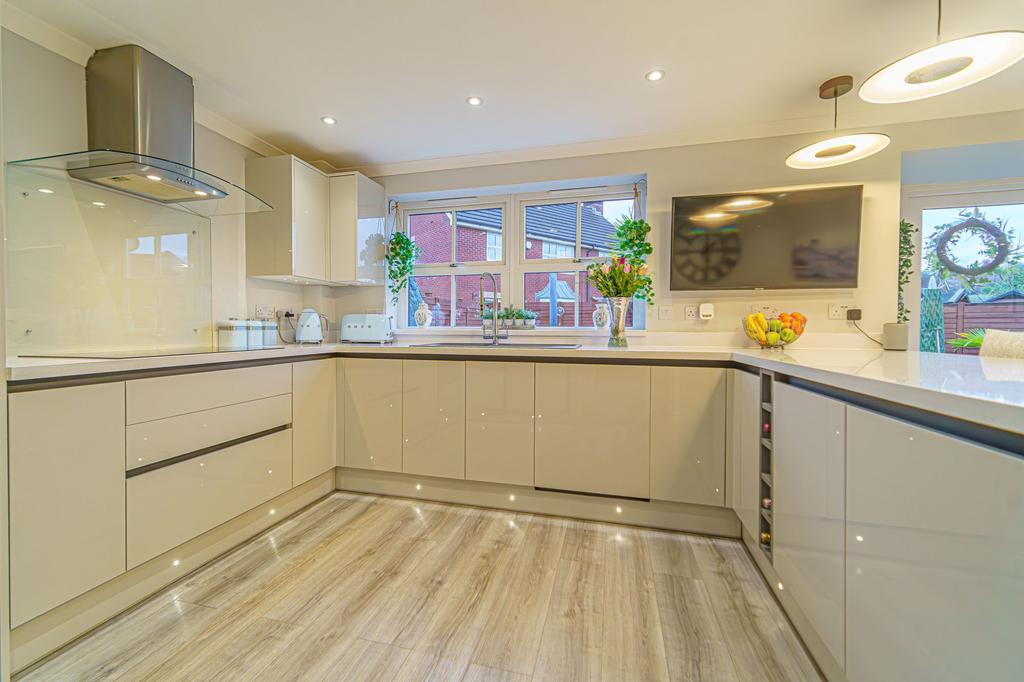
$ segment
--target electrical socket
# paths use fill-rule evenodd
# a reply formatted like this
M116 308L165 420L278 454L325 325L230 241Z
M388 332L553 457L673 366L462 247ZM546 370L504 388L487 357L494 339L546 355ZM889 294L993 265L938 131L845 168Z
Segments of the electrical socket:
M760 312L767 318L773 318L778 316L778 310L774 305L768 304L750 304L750 313L755 315Z
M673 305L658 305L658 320L669 320L673 319Z
M828 305L828 319L833 320L847 320L847 311L851 309L856 309L860 307L854 303L833 303Z
M689 322L690 321L698 321L698 305L692 304L687 304L684 308L684 320Z
M269 305L257 304L255 307L255 315L257 319L268 319L274 317L274 307Z

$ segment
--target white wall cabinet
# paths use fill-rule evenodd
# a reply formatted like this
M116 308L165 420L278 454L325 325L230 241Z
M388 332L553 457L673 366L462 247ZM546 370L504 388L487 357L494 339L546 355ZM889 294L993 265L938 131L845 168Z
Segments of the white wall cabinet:
M15 627L125 572L125 383L119 382L12 394L9 399L11 625Z
M460 361L402 360L403 386L402 428L403 440L403 473L459 479L465 479L465 363Z
M536 370L535 486L543 488L639 498L650 498L650 464L651 368L642 366L582 364L537 363Z
M360 173L354 172L331 176L329 180L330 205L329 236L329 279L334 283L376 285L385 283L384 264L385 245L386 199L383 187Z
M725 459L727 370L715 368L679 367L651 367L651 495L652 499L717 506L723 506L725 499Z
M781 580L840 667L844 665L845 643L845 529L846 405L841 402L775 381L773 399L773 565Z
M761 421L760 416L760 379L758 374L739 370L731 370L733 379L731 396L732 434L731 442L732 450L730 458L731 470L730 486L732 490L732 504L746 532L757 540L759 532L759 494Z
M850 681L873 680L1018 680L1024 667L1024 650L1021 646L1021 622L1024 604L1024 461L1020 457L851 406L847 408L847 628L846 671Z
M466 362L466 478L470 480L526 486L534 486L534 364L522 362Z
M403 369L401 360L366 358L345 358L344 365L345 384L344 461L346 467L402 472Z
M246 160L246 188L271 205L274 210L246 214L246 276L290 281L327 282L329 266L327 254L329 241L330 190L328 176L293 156L254 158Z
M293 375L293 470L293 485L299 485L335 467L335 435L334 431L337 384L334 358L292 363Z

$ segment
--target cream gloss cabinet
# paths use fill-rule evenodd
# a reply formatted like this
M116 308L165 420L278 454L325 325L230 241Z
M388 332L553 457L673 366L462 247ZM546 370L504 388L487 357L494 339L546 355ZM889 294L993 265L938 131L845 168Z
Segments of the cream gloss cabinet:
M536 386L535 485L541 488L645 499L650 499L651 368L644 366L586 364L537 363L536 368Z
M725 473L727 370L719 368L675 367L651 367L651 498L661 500L717 506L725 506Z
M846 675L851 681L870 680L930 681L935 680L1020 680L1024 662L1021 634L1024 593L1024 458L857 407L847 407L846 592Z
M402 360L371 358L344 358L344 462L346 467L402 472L403 378Z
M15 627L119 575L126 571L125 524L125 383L112 383L15 393L9 399L11 620Z
M377 285L385 283L384 272L386 206L385 192L383 187L360 173L353 172L331 176L329 180L330 205L329 236L329 278L333 283L344 284Z
M534 384L535 364L525 362L482 362L468 361L466 365L466 478L470 480L526 486L534 486Z
M335 467L335 408L337 388L335 360L330 358L292 363L292 391L293 411L292 420L293 446L293 486L299 485Z
M460 361L402 360L403 382L402 433L403 437L402 472L411 474L459 479L465 479L465 363Z
M756 540L759 533L759 513L760 441L762 430L760 418L760 378L758 374L739 370L730 370L732 374L732 383L730 396L732 421L731 425L730 483L733 508L747 533Z
M247 189L271 205L274 210L247 214L245 218L246 232L246 276L290 281L328 282L329 267L327 253L329 241L330 188L327 176L294 156L279 156L247 159L245 172Z
M841 668L844 664L845 642L844 622L845 594L845 531L846 405L842 402L779 382L773 382L773 507L773 565L780 579Z

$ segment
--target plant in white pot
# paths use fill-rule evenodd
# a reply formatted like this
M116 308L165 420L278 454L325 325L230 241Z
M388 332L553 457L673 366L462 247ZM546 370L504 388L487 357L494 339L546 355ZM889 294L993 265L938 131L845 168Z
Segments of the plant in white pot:
M634 298L652 305L654 296L652 279L648 273L646 259L652 252L652 246L646 239L652 227L644 220L624 218L616 226L617 243L610 262L590 264L587 269L589 279L611 307L611 332L608 345L612 347L626 347L625 320L628 308Z
M905 294L905 288L911 279L915 250L914 235L918 230L914 225L905 219L901 219L899 225L897 313L897 321L893 323L887 323L883 325L883 348L887 350L906 350L909 346L909 316L910 310L906 307Z

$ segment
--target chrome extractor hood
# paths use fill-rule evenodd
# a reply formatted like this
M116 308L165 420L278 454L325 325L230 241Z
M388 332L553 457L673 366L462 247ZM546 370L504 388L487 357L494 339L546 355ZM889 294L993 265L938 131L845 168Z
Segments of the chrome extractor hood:
M204 216L245 213L272 209L269 205L237 185L193 167L194 155L194 92L192 77L136 44L97 50L89 59L86 69L88 133L89 151L13 162L19 166L66 173L71 178L164 204L171 204Z

